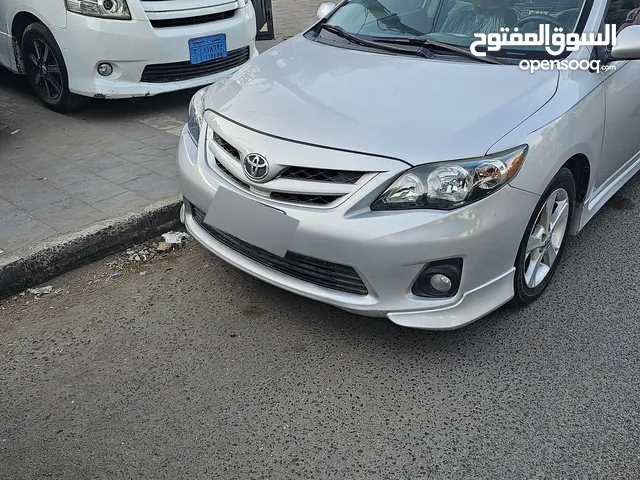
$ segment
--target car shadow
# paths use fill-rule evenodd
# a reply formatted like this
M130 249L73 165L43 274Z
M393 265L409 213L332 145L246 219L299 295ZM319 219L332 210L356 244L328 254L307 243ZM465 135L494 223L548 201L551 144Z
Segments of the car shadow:
M335 307L299 296L257 279L241 271L223 267L226 274L236 277L235 281L243 285L242 289L252 293L252 302L239 302L240 308L248 322L269 323L269 318L275 316L287 324L285 330L296 333L321 330L326 334L335 337L337 342L343 339L377 348L386 349L393 347L398 353L405 350L414 351L447 350L453 351L495 341L504 335L509 335L508 331L512 328L518 329L518 317L526 317L527 308L519 310L506 306L465 327L453 330L433 331L412 329L395 325L386 318L370 317L353 314Z

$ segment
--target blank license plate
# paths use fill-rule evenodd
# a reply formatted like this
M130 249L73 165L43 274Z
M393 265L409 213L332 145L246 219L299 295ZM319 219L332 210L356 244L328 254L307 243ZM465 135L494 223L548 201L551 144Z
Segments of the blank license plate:
M247 198L220 186L215 194L204 221L205 223L276 255L284 257L296 231L299 221L287 215L283 212Z
M224 34L215 35L189 40L190 60L191 64L197 64L219 58L227 57L226 35Z

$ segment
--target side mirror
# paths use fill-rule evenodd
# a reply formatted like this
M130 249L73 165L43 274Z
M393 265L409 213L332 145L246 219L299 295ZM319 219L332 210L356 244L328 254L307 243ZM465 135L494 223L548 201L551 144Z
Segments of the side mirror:
M619 32L616 39L616 45L611 47L610 55L613 59L620 60L633 60L640 59L640 25L631 25Z
M326 3L321 4L317 11L317 16L318 20L320 20L327 16L331 11L335 8L336 4L332 2L324 2Z

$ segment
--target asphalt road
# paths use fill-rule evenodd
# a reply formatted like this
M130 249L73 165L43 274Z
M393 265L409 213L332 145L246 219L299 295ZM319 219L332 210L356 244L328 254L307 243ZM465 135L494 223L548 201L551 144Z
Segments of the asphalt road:
M553 284L541 301L521 311L503 309L466 328L451 332L432 333L399 328L385 321L359 317L287 293L256 280L223 263L195 244L126 269L121 278L111 279L112 268L101 261L50 282L59 292L37 299L30 294L0 303L0 479L60 478L301 479L532 478L640 478L639 384L640 330L638 271L640 180L636 179L571 243Z

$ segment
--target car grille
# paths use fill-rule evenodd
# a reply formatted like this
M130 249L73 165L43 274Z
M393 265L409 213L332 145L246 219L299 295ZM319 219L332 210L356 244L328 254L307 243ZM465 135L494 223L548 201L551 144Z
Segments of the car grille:
M339 183L356 184L359 179L364 175L364 172L348 171L330 170L299 167L289 167L280 174L280 178L289 178L303 180Z
M298 188L288 191L282 188L269 192L269 182L259 186L262 191L269 195L272 199L289 203L323 206L329 205L343 197L347 193L339 194L327 194L314 191L314 184L328 183L341 184L347 186L355 186L368 172L313 168L301 166L286 166L274 180L283 179L292 182L299 182ZM252 189L251 184L247 183L243 175L233 171L232 164L224 165L230 161L222 158L223 162L213 153L218 171L230 180L248 190ZM242 156L240 151L212 129L210 129L210 138L225 152L237 162L241 162ZM303 194L299 187L304 183ZM354 187L346 187L345 192L352 189Z
M189 61L172 63L147 65L144 70L141 78L141 82L152 83L161 83L186 80L210 75L223 72L230 69L237 67L245 63L249 60L250 50L248 46L243 48L229 51L227 57L217 59L193 65Z
M340 198L340 196L324 195L311 195L295 194L279 192L271 192L269 196L273 199L283 201L294 203L326 205ZM227 177L239 186L247 190L250 190L250 185L244 182L231 173L217 158L216 161L216 165L221 171Z
M248 190L250 189L250 185L246 183L239 179L234 175L217 159L216 160L216 166L230 179L236 183L240 186L241 186Z
M288 178L301 180L318 181L322 181L338 183L356 184L359 179L364 175L364 172L320 169L301 167L296 167L292 166L285 169L279 176L279 178ZM217 133L213 131L213 138L216 143L234 158L237 160L241 159L240 152Z
M355 270L351 267L314 258L288 251L284 258L280 257L248 243L240 239L204 223L205 212L191 204L194 219L199 226L208 232L214 239L242 255L262 265L289 276L329 289L360 295L367 295L368 291L362 280Z
M340 198L342 196L336 195L313 195L297 194L281 192L271 192L270 197L274 199L294 203L303 203L321 205L326 205L331 203Z
M239 151L225 140L220 135L213 131L213 138L216 143L234 158L239 161L241 156Z
M235 10L230 10L224 12L212 14L183 18L159 19L154 19L150 20L151 24L154 28L165 28L185 26L209 23L231 18L235 15Z

